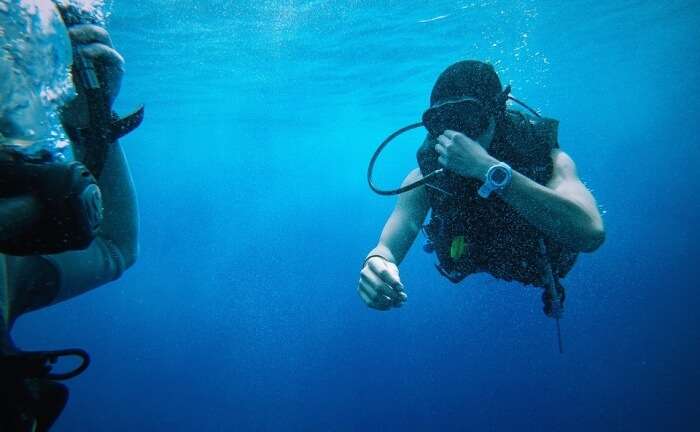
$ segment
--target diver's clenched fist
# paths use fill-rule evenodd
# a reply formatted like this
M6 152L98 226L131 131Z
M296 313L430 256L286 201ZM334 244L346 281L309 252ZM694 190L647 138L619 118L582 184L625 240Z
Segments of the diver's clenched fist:
M359 295L368 306L375 309L384 311L392 308L401 307L407 298L403 285L400 280L398 268L395 264L379 256L372 256L366 262L361 272L358 288Z
M88 107L82 80L78 76L77 68L81 67L81 57L93 64L102 89L110 106L116 98L120 90L124 69L124 59L113 47L109 34L104 28L90 24L78 24L67 28L73 45L74 64L73 69L73 80L78 96L64 109L63 116L65 121L74 126L85 127L88 120Z
M438 161L443 167L464 177L471 178L482 179L489 167L498 162L492 157L488 153L483 144L461 133L449 130L446 130L443 134L438 137L434 148L438 155Z

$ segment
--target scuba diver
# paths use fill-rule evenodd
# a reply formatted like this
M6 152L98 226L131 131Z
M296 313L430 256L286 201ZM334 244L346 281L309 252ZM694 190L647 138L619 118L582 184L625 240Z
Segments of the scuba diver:
M574 161L559 147L557 135L558 121L543 117L510 95L510 85L503 89L498 76L491 65L472 60L456 62L441 73L432 90L429 109L424 112L421 122L400 129L385 140L371 158L367 179L373 191L383 195L399 195L396 206L385 224L378 243L367 255L362 268L358 288L359 295L369 307L382 311L402 306L407 297L398 268L421 229L427 236L426 251L437 254L437 271L452 282L458 283L471 274L486 272L499 279L542 287L545 314L557 320L562 316L565 293L561 280L573 266L578 253L595 251L604 242L605 230L595 199L578 177ZM388 143L402 133L420 127L426 127L428 134L417 153L418 168L409 173L398 190L382 190L375 185L372 176L376 159ZM508 108L508 99L522 105L528 112ZM431 216L427 225L422 225L430 210ZM559 348L562 353L561 336L559 331Z
M22 351L15 344L10 333L16 320L23 314L67 300L118 278L136 261L138 221L134 187L124 154L117 140L137 127L143 119L143 108L121 119L111 108L119 91L123 73L123 58L112 46L110 36L94 16L64 1L32 2L14 0L0 9L0 138L0 431L46 431L56 421L68 399L68 389L61 381L77 376L89 366L89 355L81 349L50 351ZM61 100L55 96L63 90L58 86L51 88L39 79L64 69L72 95ZM69 146L59 151L56 143L67 134ZM76 361L80 362L73 370L56 371ZM59 132L49 127L53 118L58 122ZM65 65L60 64L62 53L67 53Z

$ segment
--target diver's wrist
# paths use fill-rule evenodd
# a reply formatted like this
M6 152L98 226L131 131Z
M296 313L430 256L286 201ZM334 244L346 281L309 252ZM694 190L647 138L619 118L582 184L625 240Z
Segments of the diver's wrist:
M472 165L471 169L466 173L467 177L478 180L483 180L491 167L500 163L499 160L489 155L489 156L482 159L476 163Z
M381 259L385 261L386 262L393 263L393 261L385 256L377 253L372 253L366 257L363 263L362 268L364 268L367 264L369 260L376 257Z

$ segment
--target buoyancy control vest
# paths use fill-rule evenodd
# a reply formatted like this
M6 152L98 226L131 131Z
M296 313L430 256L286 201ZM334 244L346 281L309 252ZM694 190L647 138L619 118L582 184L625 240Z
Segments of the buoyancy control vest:
M555 276L564 277L574 265L577 255L553 240L549 239L527 221L496 194L484 200L476 192L482 181L462 177L449 171L442 175L433 177L426 185L431 211L430 219L424 230L428 238L426 250L435 252L438 260L437 269L446 277L456 284L473 273L486 272L497 278L542 287L545 283L542 266L543 258L549 262ZM497 159L507 163L515 170L540 184L544 185L551 179L553 171L552 150L559 147L557 137L558 121L550 118L538 118L519 111L507 110L497 121L497 131L488 152ZM428 138L417 152L418 163L423 176L440 168L434 148L434 140ZM538 243L543 237L545 241L547 257L542 257Z

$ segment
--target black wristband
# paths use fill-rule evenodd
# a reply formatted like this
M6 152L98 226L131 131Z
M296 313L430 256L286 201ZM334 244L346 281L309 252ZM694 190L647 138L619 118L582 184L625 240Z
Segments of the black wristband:
M367 263L371 258L376 257L382 258L385 261L393 263L392 261L382 255L378 254L373 254L368 256L367 256L364 261L362 267L363 269L367 264Z

